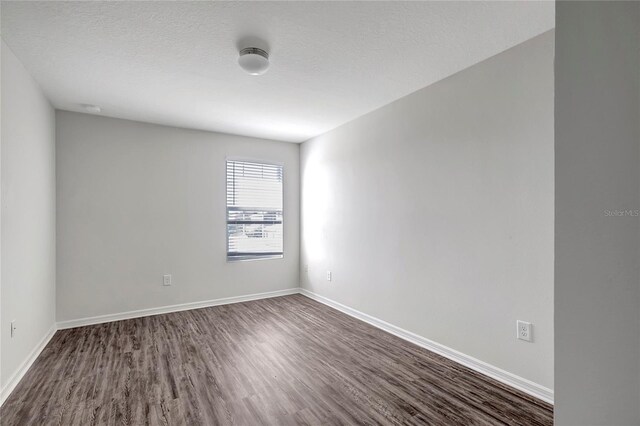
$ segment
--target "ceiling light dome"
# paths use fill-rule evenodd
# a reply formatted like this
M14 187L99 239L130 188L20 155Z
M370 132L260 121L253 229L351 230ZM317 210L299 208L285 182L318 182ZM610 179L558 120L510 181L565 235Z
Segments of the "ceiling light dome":
M269 66L269 56L267 52L259 48L253 47L248 47L240 50L239 55L238 62L241 68L251 75L260 75L265 73Z

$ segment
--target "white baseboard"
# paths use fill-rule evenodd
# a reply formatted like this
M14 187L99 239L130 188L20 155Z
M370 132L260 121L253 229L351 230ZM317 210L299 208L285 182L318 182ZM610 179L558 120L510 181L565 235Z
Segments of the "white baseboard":
M57 330L55 324L54 324L45 335L15 372L10 378L7 383L0 391L0 407L18 384L45 347L49 342Z
M193 302L166 306L125 312L63 321L57 323L57 329L65 329L97 324L129 319L155 315L188 310L208 307L242 302L275 297L299 293L299 288L288 289L269 292L215 299L206 301Z
M49 342L57 330L72 328L122 320L141 317L221 305L275 297L300 293L299 287L282 290L239 296L216 299L212 300L188 303L167 306L126 312L58 322L51 328L5 385L0 391L0 406L5 401L17 385L45 347Z
M312 299L331 307L426 349L434 352L542 400L553 404L554 392L550 389L450 348L403 329L302 288L292 288L283 290L181 304L78 319L59 322L52 327L6 384L0 391L0 405L6 400L50 340L57 330L154 315L227 304L243 302L300 293Z
M300 288L300 293L310 298L340 311L401 338L445 357L485 375L537 398L552 404L554 400L554 391L531 381L506 371L482 361L443 345L361 312L305 289Z

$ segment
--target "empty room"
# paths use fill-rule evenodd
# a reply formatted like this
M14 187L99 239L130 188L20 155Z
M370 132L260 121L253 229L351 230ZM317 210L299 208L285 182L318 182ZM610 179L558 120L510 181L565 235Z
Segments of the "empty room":
M640 1L527 1L1 1L0 290L0 425L409 425L640 426Z

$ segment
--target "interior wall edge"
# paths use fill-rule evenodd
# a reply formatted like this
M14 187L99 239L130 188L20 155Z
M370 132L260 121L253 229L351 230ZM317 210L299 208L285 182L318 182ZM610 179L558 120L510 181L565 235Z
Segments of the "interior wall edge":
M46 344L46 338L55 327L55 209L55 111L50 101L29 71L2 38L0 38L2 88L1 105L2 116L1 171L2 191L1 222L1 262L0 292L1 296L0 335L1 358L0 369L0 401L4 399ZM9 323L16 321L15 327L9 327Z

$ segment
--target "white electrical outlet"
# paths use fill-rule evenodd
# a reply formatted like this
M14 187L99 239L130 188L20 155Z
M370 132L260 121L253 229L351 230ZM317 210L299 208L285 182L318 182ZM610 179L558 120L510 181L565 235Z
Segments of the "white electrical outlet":
M10 322L10 334L11 338L13 338L17 331L17 329L16 320L14 320Z
M305 273L308 273L309 269L309 268L308 264L305 264L304 269Z
M532 341L532 324L530 323L518 320L517 323L517 337L518 339L530 342Z
M327 281L332 281L332 273L331 271L327 271L326 276Z
M163 276L163 285L166 286L171 286L172 284L172 276L169 274Z

